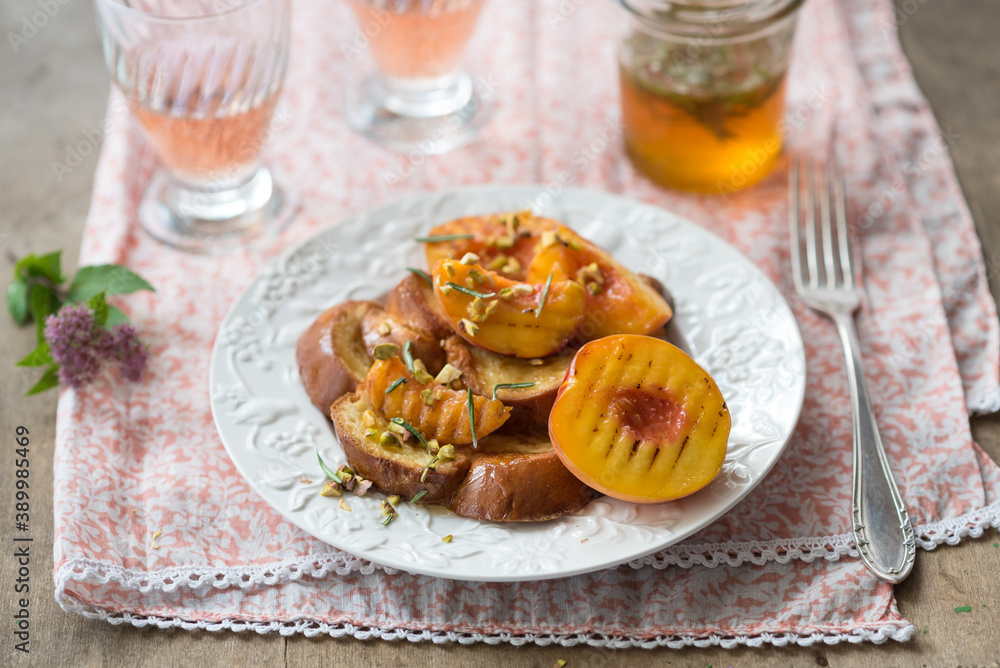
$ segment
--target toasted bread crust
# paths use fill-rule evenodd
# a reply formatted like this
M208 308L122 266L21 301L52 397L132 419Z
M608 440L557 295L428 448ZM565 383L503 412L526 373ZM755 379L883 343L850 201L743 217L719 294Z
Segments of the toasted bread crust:
M420 277L410 273L391 291L387 299L386 310L392 317L407 324L412 328L438 340L444 339L456 333L446 318L440 306L435 299L432 287Z
M420 359L432 375L436 374L445 363L446 357L439 339L426 332L415 329L380 309L367 312L362 320L362 331L365 349L370 352L377 344L392 343L402 349L408 340L412 345L412 354L415 359Z
M502 383L535 382L532 388L502 389L498 390L498 398L512 409L511 416L503 428L504 433L524 433L547 429L548 417L560 386L572 360L572 355L557 355L544 358L542 365L533 365L530 361L505 357L471 346L456 335L445 340L443 347L448 357L448 362L463 372L462 381L477 394L491 397L495 385Z
M514 522L533 522L551 519L579 510L599 494L576 478L562 463L553 449L542 452L521 453L515 452L486 454L475 456L468 474L457 491L449 508L458 515L484 520Z
M345 452L349 465L362 477L368 479L385 492L399 495L408 501L425 489L427 494L421 498L421 503L448 505L459 486L466 477L470 467L470 458L458 452L453 461L437 463L435 468L428 471L422 482L420 478L432 457L419 443L415 445L407 444L386 448L365 438L364 412L371 409L376 415L375 429L381 432L388 428L388 422L375 411L366 397L361 393L354 393L341 397L331 407L331 416L337 436Z
M363 319L368 312L382 309L381 305L372 301L347 301L323 312L299 338L296 348L296 358L301 379L311 402L326 415L332 403L345 394L354 391L363 381L372 361L364 349L361 325Z

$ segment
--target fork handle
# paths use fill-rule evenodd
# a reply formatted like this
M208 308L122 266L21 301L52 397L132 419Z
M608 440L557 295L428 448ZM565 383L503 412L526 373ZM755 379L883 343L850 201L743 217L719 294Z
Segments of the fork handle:
M909 575L915 560L915 544L913 531L906 508L893 477L883 446L875 418L870 396L862 368L862 358L852 313L834 313L833 317L843 344L852 403L853 442L852 505L853 533L858 551L864 563L877 577L892 583L899 583Z

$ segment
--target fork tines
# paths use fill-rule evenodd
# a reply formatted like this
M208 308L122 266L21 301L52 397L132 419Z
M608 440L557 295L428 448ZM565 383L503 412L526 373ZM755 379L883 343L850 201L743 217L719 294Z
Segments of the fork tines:
M797 290L822 288L854 290L851 244L846 218L845 190L843 172L830 162L819 166L815 160L792 157L789 179L789 217L793 279ZM801 259L803 252L807 261L803 267Z

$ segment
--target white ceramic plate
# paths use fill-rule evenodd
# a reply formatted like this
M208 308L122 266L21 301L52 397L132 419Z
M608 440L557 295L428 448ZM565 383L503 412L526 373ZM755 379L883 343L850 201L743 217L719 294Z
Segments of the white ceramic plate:
M750 261L718 237L661 208L601 192L569 189L554 200L540 187L482 186L445 192L414 195L361 214L314 237L262 271L234 305L219 330L211 362L211 408L223 443L240 472L276 511L307 532L333 546L378 563L415 573L465 580L511 581L563 577L617 565L666 548L704 527L733 507L762 480L781 454L796 423L805 391L804 349L794 317L777 289ZM312 406L299 379L294 354L297 338L320 312L347 299L381 299L405 274L405 266L424 266L422 247L412 239L438 223L462 216L528 208L564 222L608 250L627 267L658 277L676 298L675 324L694 358L714 376L726 399L734 421L723 471L710 486L691 496L672 503L639 505L601 497L574 515L542 523L510 524L484 522L458 517L443 509L401 504L397 518L387 527L380 525L380 493L363 498L345 495L353 511L342 510L336 500L318 495L324 477L317 462L316 449L333 468L346 460L326 417ZM449 544L440 540L448 533L455 537Z

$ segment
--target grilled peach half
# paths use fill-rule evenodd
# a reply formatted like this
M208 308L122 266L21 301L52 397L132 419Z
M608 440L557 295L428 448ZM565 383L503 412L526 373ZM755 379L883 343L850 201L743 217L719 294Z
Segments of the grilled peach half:
M446 240L426 243L425 250L428 266L433 267L442 259L460 259L468 252L474 253L480 257L485 265L503 275L516 280L522 279L533 257L542 232L557 230L561 224L554 220L535 216L529 211L523 211L484 216L475 216L456 219L434 227L427 233L427 238L442 238Z
M681 350L660 339L636 335L609 336L589 343L579 349L560 388L549 419L549 432L553 445L566 467L584 483L612 497L639 503L653 503L677 499L693 493L710 483L722 468L732 421L721 392L709 374Z
M545 235L543 243L529 266L525 280L530 283L543 282L551 272L555 280L577 280L587 289L586 308L587 316L579 331L584 341L617 334L649 334L663 327L672 316L672 309L655 288L618 262L605 251L563 225L554 235Z
M458 333L471 344L498 354L524 358L540 358L557 352L573 338L584 318L586 294L580 283L569 280L554 280L534 285L517 282L490 271L478 264L465 264L452 260L440 260L433 269L433 281L435 297L446 317Z
M417 430L427 439L436 439L442 444L462 445L473 442L468 406L468 392L451 389L435 381L421 384L397 356L384 360L375 360L365 379L365 392L372 405L388 419L401 418ZM509 417L511 410L498 400L473 394L473 409L476 439L482 438L499 428Z

